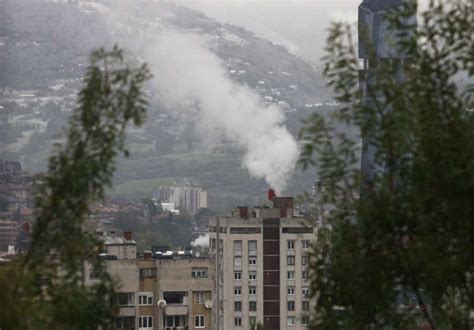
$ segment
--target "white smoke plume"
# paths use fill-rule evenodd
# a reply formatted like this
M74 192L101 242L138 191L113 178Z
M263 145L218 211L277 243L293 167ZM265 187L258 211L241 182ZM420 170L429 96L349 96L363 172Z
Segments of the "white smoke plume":
M209 247L209 234L205 234L198 236L195 240L191 242L191 246L194 247L200 246L201 247Z
M176 104L188 100L196 100L200 107L200 124L210 130L216 130L223 133L227 138L236 142L246 150L242 165L256 178L264 178L268 184L279 192L285 189L288 180L294 169L298 156L298 147L294 138L284 125L285 116L281 108L274 105L266 106L254 91L231 80L222 62L208 47L207 41L202 35L166 29L149 39L144 48L144 58L150 65L154 77L152 83L160 98L169 104Z

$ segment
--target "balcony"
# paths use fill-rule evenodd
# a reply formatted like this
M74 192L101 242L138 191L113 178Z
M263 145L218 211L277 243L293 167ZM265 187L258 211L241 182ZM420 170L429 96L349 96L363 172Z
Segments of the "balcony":
M130 317L135 316L135 306L117 306L119 307L118 312L118 316L125 317L129 316Z
M184 305L167 305L164 311L166 316L183 316L188 315L188 310L189 310L188 306Z

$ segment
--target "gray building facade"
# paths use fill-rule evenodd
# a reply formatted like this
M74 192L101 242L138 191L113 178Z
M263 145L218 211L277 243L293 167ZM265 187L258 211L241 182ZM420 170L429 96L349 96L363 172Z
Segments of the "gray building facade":
M314 301L310 300L309 289L309 259L310 247L316 236L316 229L313 223L294 212L293 197L273 197L271 206L249 207L240 207L233 210L229 216L220 216L210 220L210 253L212 258L216 260L216 303L219 316L215 318L218 323L215 329L249 329L252 324L261 323L266 330L290 329L299 330L308 328L310 311L314 306Z

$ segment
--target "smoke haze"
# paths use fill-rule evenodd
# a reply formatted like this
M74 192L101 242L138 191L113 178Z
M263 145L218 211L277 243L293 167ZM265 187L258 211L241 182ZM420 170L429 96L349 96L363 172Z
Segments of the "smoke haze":
M191 242L191 246L194 247L199 247L197 246L204 247L209 247L209 234L204 234L199 236L195 239L195 240Z
M298 157L298 150L296 141L284 125L285 118L283 110L274 105L266 106L255 92L230 80L226 70L218 57L208 49L207 40L201 35L167 29L147 41L144 53L145 60L149 63L154 76L153 85L161 100L169 104L176 104L188 100L196 101L200 108L200 125L211 131L220 132L228 139L235 141L246 150L242 164L253 177L265 179L268 184L279 192L285 188L287 181L293 170Z

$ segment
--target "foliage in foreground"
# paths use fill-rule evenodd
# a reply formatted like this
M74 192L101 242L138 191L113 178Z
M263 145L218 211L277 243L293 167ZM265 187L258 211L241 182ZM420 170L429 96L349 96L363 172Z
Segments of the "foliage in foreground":
M98 253L99 242L94 234L84 230L84 225L91 203L103 198L105 189L111 186L116 157L120 153L128 154L124 145L125 131L130 121L137 126L143 122L147 101L142 91L143 85L150 75L145 64L135 69L126 64L122 51L115 46L111 51L99 50L92 53L84 84L78 98L78 108L74 111L66 131L66 143L58 145L49 160L49 168L37 198L38 214L33 228L31 248L25 257L0 268L0 300L2 304L0 311L0 328L11 329L97 329L98 325L107 326L113 312L111 298L114 288L114 282L107 273ZM93 286L86 286L85 262L91 263L98 280Z
M326 226L318 232L318 242L313 249L311 286L318 303L313 316L313 328L319 329L420 329L421 325L431 329L474 329L474 319L474 72L474 9L472 1L432 1L428 10L421 15L417 32L400 44L410 61L404 68L404 80L396 79L391 62L381 63L373 72L376 83L367 92L374 102L363 102L362 92L358 87L360 66L351 40L350 27L342 24L333 24L328 38L325 75L343 105L330 121L317 114L308 119L301 135L306 143L301 161L304 167L316 164L321 185L317 202ZM360 195L359 142L334 127L342 123L351 128L357 127L364 138L369 137L378 150L374 162L384 169L375 176L369 190L363 187ZM389 19L398 28L408 28L397 19L402 13Z

